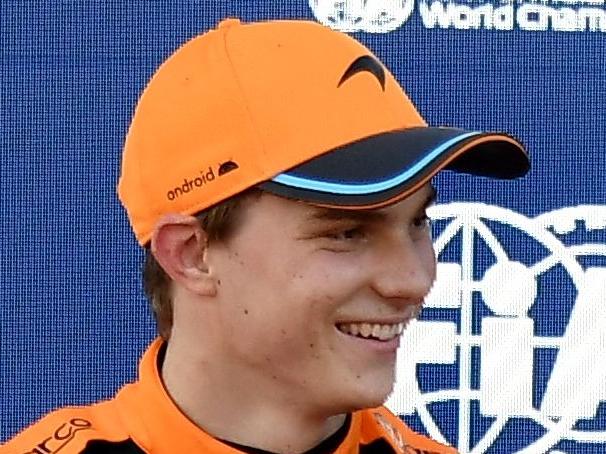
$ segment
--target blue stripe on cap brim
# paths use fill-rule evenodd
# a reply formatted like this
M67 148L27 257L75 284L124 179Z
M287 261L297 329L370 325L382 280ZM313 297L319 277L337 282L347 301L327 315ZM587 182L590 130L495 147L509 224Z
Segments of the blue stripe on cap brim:
M420 160L412 165L410 168L404 169L398 174L383 181L372 183L345 183L325 181L320 181L312 179L299 177L286 172L279 175L272 179L272 181L291 187L335 194L352 195L368 194L385 191L394 187L405 183L431 164L434 160L448 149L470 137L480 135L480 132L468 132L462 134L447 141L436 148L430 151Z
M505 134L486 133L449 128L413 128L404 130L392 131L353 142L328 152L278 175L260 187L278 195L321 205L347 207L367 207L385 203L393 199L399 199L413 188L418 188L421 181L427 181L443 168L472 174L505 179L515 178L524 175L529 169L528 156L523 146L515 139Z

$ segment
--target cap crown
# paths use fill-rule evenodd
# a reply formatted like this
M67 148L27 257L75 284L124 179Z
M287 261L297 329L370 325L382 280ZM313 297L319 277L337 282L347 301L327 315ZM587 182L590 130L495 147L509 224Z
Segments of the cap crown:
M386 131L426 125L390 72L384 68L367 48L348 36L312 22L302 21L281 21L247 24L228 18L215 29L187 42L162 64L150 81L139 100L125 143L118 192L139 242L146 243L159 216L166 213L196 213L341 145Z

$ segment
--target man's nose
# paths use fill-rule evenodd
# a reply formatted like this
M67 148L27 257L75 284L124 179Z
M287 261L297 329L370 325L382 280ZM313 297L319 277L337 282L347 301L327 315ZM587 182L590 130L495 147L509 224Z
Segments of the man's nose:
M429 292L435 279L435 271L436 267L434 251L430 241L416 242L407 237L401 239L396 243L384 248L382 252L377 258L377 265L375 270L373 288L380 296L387 299L400 300L404 303L420 303Z

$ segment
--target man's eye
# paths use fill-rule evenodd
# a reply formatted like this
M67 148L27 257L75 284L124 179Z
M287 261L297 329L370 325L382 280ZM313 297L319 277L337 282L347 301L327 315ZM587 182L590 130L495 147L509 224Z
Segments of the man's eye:
M361 239L364 235L364 233L362 229L358 227L350 228L337 231L327 234L328 238L340 241L349 241L357 239Z

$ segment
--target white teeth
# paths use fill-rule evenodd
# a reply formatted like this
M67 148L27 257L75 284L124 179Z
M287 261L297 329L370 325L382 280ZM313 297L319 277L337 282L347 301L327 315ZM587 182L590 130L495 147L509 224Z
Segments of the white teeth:
M372 336L379 339L382 333L382 326L378 324L374 324L373 326L372 324L372 333L371 331Z
M368 338L372 333L372 329L371 325L367 323L364 323L360 325L360 333L363 337Z
M347 323L345 324L338 324L337 328L345 334L366 338L370 338L370 337L384 341L392 339L402 334L406 323L388 324L353 323Z
M393 332L394 333L393 327L396 325L382 325L380 329L380 331L376 337L377 337L381 340L386 340L394 336Z
M399 323L397 326L397 334L400 335L402 334L404 329L405 325L404 323Z

